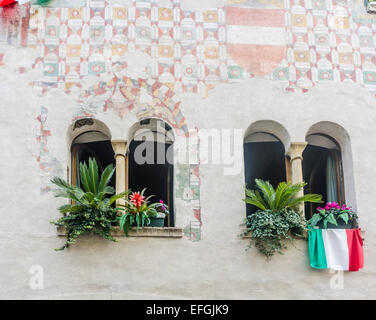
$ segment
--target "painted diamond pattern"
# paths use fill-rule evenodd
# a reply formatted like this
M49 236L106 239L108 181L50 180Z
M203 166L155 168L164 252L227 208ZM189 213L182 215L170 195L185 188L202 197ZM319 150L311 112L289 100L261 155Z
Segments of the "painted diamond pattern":
M69 7L40 8L32 7L28 40L28 45L37 47L40 53L34 67L43 69L43 83L47 86L69 87L78 82L86 75L99 75L103 73L110 72L114 63L125 62L125 53L140 50L151 56L151 64L147 69L150 77L173 89L178 94L184 92L200 93L204 98L210 89L219 83L234 83L253 77L276 80L285 83L288 91L301 90L305 92L317 83L331 81L352 81L364 86L376 95L375 81L373 77L376 70L376 17L371 15L359 15L361 0L348 1L326 0L228 0L225 6L220 8L211 8L201 11L188 11L181 8L179 0L164 1L161 8L156 0L128 1L133 5L126 7L104 1L89 1L80 8ZM286 47L286 54L275 69L263 75L259 73L254 74L239 66L229 52L227 12L236 12L237 7L255 11L256 17L273 7L284 12ZM273 26L273 21L261 21L263 27Z

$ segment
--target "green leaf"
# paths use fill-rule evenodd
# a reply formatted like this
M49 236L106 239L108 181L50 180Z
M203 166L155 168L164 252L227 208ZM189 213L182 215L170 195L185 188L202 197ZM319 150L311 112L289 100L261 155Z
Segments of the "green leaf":
M273 210L274 209L275 201L275 191L273 187L268 181L264 181L260 179L255 179L255 182L257 186L261 191L262 192L264 201L268 204L268 208L272 209Z
M89 183L91 187L91 191L95 194L97 194L97 190L99 177L98 170L98 166L94 158L89 158L89 179L90 183Z
M324 221L325 223L325 220L330 223L336 225L338 225L334 215L332 214L334 213L330 213L326 218Z
M289 185L284 182L280 182L277 187L275 192L275 196L274 199L275 203L274 205L275 209L279 209L280 208L280 204L281 198L285 192L285 190L289 187L287 186Z
M124 192L118 194L111 197L109 203L110 205L115 202L115 201L124 197L130 192L128 191Z
M92 188L90 188L90 184L89 171L87 166L86 163L81 162L79 166L80 166L80 174L81 184L86 192L88 192L92 191Z
M253 205L257 207L262 210L266 210L267 206L260 194L257 190L250 190L246 188L245 190L246 196L245 202Z
M121 230L124 229L124 225L126 221L126 215L122 215L119 219L119 226Z
M289 207L293 207L301 203L308 202L318 203L322 203L322 196L317 194L306 194L306 195L293 199L290 200L286 205L287 209Z
M66 204L67 205L63 205L58 208L59 211L64 214L67 213L75 212L79 212L85 209L85 206L80 205L76 205Z
M338 215L338 218L341 218L345 223L346 224L347 224L349 220L349 216L348 213L340 213L342 214Z
M112 164L110 164L103 170L99 184L98 188L98 192L105 192L105 188L109 183L115 171L115 169Z
M316 215L315 213L309 221L308 220L308 225L313 228L314 227L316 226L318 222L322 220L322 218L320 214L316 213Z

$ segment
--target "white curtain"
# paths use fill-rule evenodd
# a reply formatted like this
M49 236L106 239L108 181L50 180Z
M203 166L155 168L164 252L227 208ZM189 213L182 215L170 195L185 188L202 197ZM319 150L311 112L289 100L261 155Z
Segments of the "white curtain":
M337 181L336 170L335 161L333 157L329 155L327 159L326 172L326 184L327 198L327 202L338 202L337 193L337 184L336 179Z

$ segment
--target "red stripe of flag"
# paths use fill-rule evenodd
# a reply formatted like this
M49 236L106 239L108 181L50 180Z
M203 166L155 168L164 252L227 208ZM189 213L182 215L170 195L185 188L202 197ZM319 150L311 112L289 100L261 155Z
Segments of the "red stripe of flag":
M15 0L0 0L0 7L2 7L16 2Z
M363 240L362 240L360 228L356 229L346 229L347 237L347 241L349 252L349 271L357 271L364 266L363 244Z
M285 21L284 16L285 10L281 9L254 9L234 7L226 7L226 16L227 24L230 25L258 26L263 27L278 27L285 28Z

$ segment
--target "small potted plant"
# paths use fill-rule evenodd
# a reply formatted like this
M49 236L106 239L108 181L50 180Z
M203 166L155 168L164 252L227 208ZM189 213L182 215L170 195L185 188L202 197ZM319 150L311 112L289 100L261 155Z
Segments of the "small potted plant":
M343 205L341 206L335 202L328 202L323 209L322 207L317 207L317 211L308 222L308 227L312 229L314 228L327 229L327 228L334 229L352 229L357 228L357 220L358 216L350 206Z
M120 227L124 232L127 237L132 226L137 225L137 230L141 227L149 225L151 221L150 219L158 216L158 210L157 212L158 203L150 203L149 200L152 196L146 197L144 195L146 188L139 192L134 192L128 196L128 194L124 200L126 205L122 205L118 210L123 211L123 215L117 217L118 222Z
M163 200L160 200L159 203L157 203L155 207L157 212L157 216L154 216L150 217L150 224L148 224L152 227L164 227L164 222L167 215L168 213L169 215L168 206L165 204L164 204Z

